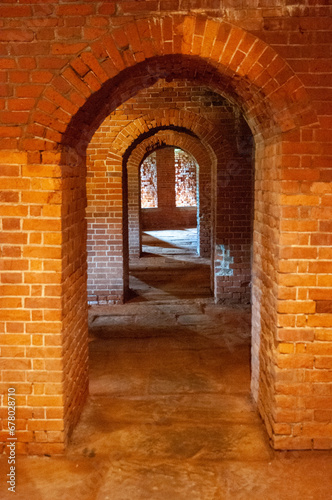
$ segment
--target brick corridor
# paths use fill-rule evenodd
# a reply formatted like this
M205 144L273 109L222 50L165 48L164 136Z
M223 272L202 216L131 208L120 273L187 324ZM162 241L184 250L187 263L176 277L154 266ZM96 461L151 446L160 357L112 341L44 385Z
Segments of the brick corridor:
M180 309L167 323L182 327L183 316L207 316L211 282L215 299L229 306L251 303L251 393L275 450L332 450L332 190L332 63L332 4L327 0L158 0L0 0L0 387L0 453L7 453L9 391L15 392L17 409L17 455L59 456L64 452L85 407L89 384L88 304L122 304L133 289L129 306L146 307L145 316L158 315L151 303L170 301ZM200 255L213 260L213 274L205 265L198 273L197 258L182 266L183 258L161 256L132 265L130 286L128 263L140 253L140 229L169 229L170 212L163 212L156 226L144 226L144 214L140 212L139 164L149 155L171 148L180 148L197 161L197 210L178 207L175 229L186 225L188 209L198 225ZM200 312L184 313L188 299L200 304ZM95 323L106 321L109 315L105 309ZM219 327L220 335L234 335ZM185 288L176 293L177 283ZM164 276L158 286L159 272Z
M327 500L331 498L332 478L332 452L276 452L269 445L266 432L250 398L250 310L243 307L232 308L215 305L209 291L209 262L195 256L195 231L165 231L145 233L143 241L143 258L131 263L132 299L126 305L90 307L90 397L64 457L18 457L16 499L53 500L240 500ZM3 455L0 462L1 472L7 468ZM1 499L12 498L9 491Z

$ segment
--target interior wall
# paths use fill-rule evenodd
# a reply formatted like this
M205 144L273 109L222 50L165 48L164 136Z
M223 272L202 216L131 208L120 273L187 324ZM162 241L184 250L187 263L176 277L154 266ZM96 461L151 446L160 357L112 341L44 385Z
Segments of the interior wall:
M90 304L97 303L122 303L125 295L124 267L126 263L124 256L124 251L126 247L127 228L124 222L124 192L126 188L123 178L124 173L120 156L109 170L105 165L105 155L100 155L98 150L89 150L94 162L94 168L90 169L90 164L87 165L87 180L86 184L87 198L86 216L87 220L88 299Z
M63 175L61 188L62 200L61 206L62 216L62 258L61 311L52 311L62 323L62 331L63 337L57 339L57 344L62 341L63 359L53 360L53 368L58 374L62 372L63 394L63 413L56 408L50 409L46 418L52 420L52 416L64 420L64 426L57 420L55 424L50 423L49 430L54 430L47 439L50 443L67 442L78 420L84 404L88 395L88 359L87 326L88 321L86 284L87 280L87 262L86 239L87 232L85 215L86 203L86 181L85 158L68 152L60 158ZM48 396L49 391L45 385L46 401L53 407L52 396ZM35 445L33 451L39 453L44 451L44 444ZM48 383L52 382L52 375L47 372L44 376ZM60 295L59 290L54 290L55 295ZM42 440L43 436L39 433L38 437ZM50 342L50 357L52 355ZM57 393L56 385L53 389Z
M217 301L229 304L236 303L250 304L251 299L252 249L253 235L254 177L253 148L250 142L251 132L247 128L246 133L248 138L246 154L242 156L234 154L225 155L226 159L223 165L218 170L216 176L216 199L214 264L215 296Z
M269 145L256 144L255 202L253 257L252 294L252 303L256 305L252 309L252 395L257 402L266 424L269 435L277 444L279 440L286 439L287 432L291 433L291 428L287 424L287 409L284 416L282 407L274 406L270 402L279 397L276 393L279 376L278 372L277 351L275 347L275 336L271 334L271 329L275 329L278 322L278 268L279 264L278 255L280 236L280 226L279 222L280 208L276 194L281 163L280 154L280 145L272 140Z

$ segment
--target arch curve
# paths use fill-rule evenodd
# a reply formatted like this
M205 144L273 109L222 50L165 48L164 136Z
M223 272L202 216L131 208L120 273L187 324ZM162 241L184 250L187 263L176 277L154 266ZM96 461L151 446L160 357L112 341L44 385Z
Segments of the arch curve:
M88 143L94 131L112 110L139 90L150 86L160 78L172 79L180 77L198 81L211 86L215 90L238 103L244 112L254 134L267 137L299 127L317 124L317 117L311 106L307 93L302 83L289 66L272 48L260 39L242 29L227 22L202 16L190 15L171 14L154 18L141 18L127 23L126 28L127 43L124 47L116 35L116 31L109 33L74 55L58 77L54 78L44 92L30 120L33 133L37 139L38 149L54 149L59 144L74 144L82 146ZM162 32L167 32L167 39L155 37ZM51 105L57 107L51 114L49 110ZM60 94L59 88L65 89Z
M127 126L121 129L110 145L108 154L106 160L106 164L113 165L116 156L121 163L123 158L128 158L131 153L142 141L151 137L160 130L172 130L175 132L181 132L200 140L211 152L213 151L217 154L219 146L223 139L216 134L213 123L206 118L188 110L175 108L164 110L159 110L155 113L150 113L143 115L129 123Z

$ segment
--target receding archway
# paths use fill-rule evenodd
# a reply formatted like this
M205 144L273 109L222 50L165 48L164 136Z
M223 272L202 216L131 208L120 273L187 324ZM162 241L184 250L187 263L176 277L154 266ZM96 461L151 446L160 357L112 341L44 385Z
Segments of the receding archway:
M212 121L199 114L183 109L169 108L152 114L144 115L130 122L115 135L109 134L110 120L105 120L94 136L88 150L88 221L95 221L89 227L88 235L89 241L93 241L88 250L94 262L90 266L92 291L90 300L102 303L123 301L128 287L127 271L122 272L121 257L118 253L117 264L113 266L111 260L107 265L105 261L107 250L111 254L115 249L107 249L103 238L99 238L102 248L98 252L98 238L94 237L96 230L105 234L114 232L112 225L105 231L107 218L113 225L113 219L107 216L109 211L104 200L106 191L111 196L115 181L110 179L115 167L120 170L121 161L125 167L129 158L136 150L142 141L147 144L149 140L162 133L185 134L192 142L201 143L211 157L208 164L201 153L202 165L200 172L200 214L199 228L201 244L200 255L207 257L213 256L214 277L211 288L215 290L217 300L236 301L243 300L248 302L250 295L250 237L243 234L244 225L239 235L235 228L233 217L238 217L236 205L241 204L251 191L251 147L239 148L234 143L234 136L230 135L233 144L217 131ZM130 233L135 232L133 226L138 228L138 189L131 186L129 190L129 219L135 222L130 227ZM212 220L216 221L212 204L212 198L216 199L217 193L220 198L218 232L212 233ZM251 207L248 200L243 208L242 218L246 219L251 216ZM241 188L241 178L247 175L248 188ZM139 231L135 235L137 256L139 252ZM123 270L127 269L125 260L127 255L127 250L123 254ZM237 192L240 197L238 201L230 200ZM94 268L99 277L93 281ZM129 174L128 182L132 183L132 175ZM129 254L133 245L129 240ZM230 219L229 209L235 214ZM126 250L128 246L124 239L123 244ZM194 155L198 153L196 144ZM243 240L239 247L239 237ZM99 200L97 192L102 195ZM247 238L246 244L242 238ZM104 285L107 280L108 286Z
M140 250L139 227L140 227L139 216L138 189L138 167L148 152L153 151L157 148L159 144L170 146L178 147L191 154L196 160L199 166L199 184L204 194L204 186L206 186L205 193L199 205L199 218L198 222L199 240L199 254L206 257L210 256L211 222L211 198L208 193L208 186L210 186L212 170L216 168L216 156L212 148L204 145L199 139L185 133L168 129L164 131L159 131L149 138L142 141L132 152L126 161L124 166L128 169L128 183L133 184L128 193L132 197L131 202L131 218L134 222L131 231L132 243L129 238L131 253L132 256L139 256Z
M54 282L61 290L52 315L47 304L41 301L40 308L46 322L57 322L58 346L62 353L58 364L49 363L50 377L60 371L62 392L58 402L64 431L59 443L59 448L64 445L79 416L87 391L86 291L84 196L85 173L84 160L85 148L96 128L110 111L123 99L160 78L185 77L201 81L237 102L243 110L256 140L256 212L254 236L253 327L252 391L276 448L297 447L297 441L276 397L277 383L280 397L284 395L281 383L284 374L295 375L295 368L279 362L278 345L282 338L279 328L296 327L292 314L297 298L289 305L281 289L279 262L283 252L291 248L282 239L282 205L300 206L302 200L283 192L281 181L286 157L297 151L301 153L305 144L304 129L318 123L304 87L289 67L275 51L253 35L227 23L202 17L197 24L195 16L174 15L128 22L128 33L125 45L112 33L82 51L47 88L32 114L28 130L24 129L21 144L37 154L31 156L41 179L53 180L44 186L49 212L53 210L57 221L61 221L61 241L56 240L54 252L45 251L43 265L55 272ZM114 225L120 220L122 196L121 179L121 158L114 158L112 174L115 195L120 204L114 204ZM164 26L165 38L152 36L155 30L161 31ZM36 399L32 402L35 408L44 408L44 402ZM51 361L53 353L45 351L45 361ZM66 82L66 91L60 94L61 82ZM310 313L311 303L300 306ZM172 31L166 28L170 20L173 24ZM289 275L293 279L297 273L292 271Z

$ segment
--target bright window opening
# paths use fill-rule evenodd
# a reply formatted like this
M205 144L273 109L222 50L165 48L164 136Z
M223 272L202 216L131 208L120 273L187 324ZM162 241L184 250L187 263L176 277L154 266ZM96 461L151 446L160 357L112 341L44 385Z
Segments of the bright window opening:
M156 154L155 152L150 155L142 162L140 170L141 182L141 208L158 208L157 182L157 171Z
M176 207L197 207L197 164L193 157L180 149L175 149L175 171L176 193Z

